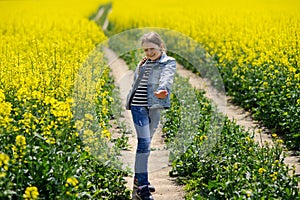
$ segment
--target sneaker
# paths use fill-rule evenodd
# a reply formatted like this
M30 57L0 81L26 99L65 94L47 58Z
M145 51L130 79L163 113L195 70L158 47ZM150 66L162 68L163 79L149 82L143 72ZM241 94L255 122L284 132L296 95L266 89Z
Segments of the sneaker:
M136 197L140 200L154 200L154 199L149 190L149 189L148 185L144 185L146 186L138 187L138 188L136 192Z
M155 187L149 183L148 187L150 192L155 192ZM136 189L138 189L138 186L137 181L138 180L134 179L134 186L132 186Z

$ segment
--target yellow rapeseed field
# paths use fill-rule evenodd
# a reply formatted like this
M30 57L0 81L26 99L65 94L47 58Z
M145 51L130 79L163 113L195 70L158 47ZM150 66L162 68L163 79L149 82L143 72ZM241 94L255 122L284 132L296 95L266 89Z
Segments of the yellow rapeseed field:
M94 49L97 45L108 39L96 23L89 19L106 0L63 0L26 0L24 1L0 1L0 190L0 199L125 199L129 199L129 191L126 190L123 172L103 163L101 159L113 164L115 157L109 157L112 149L108 148L110 140L109 121L111 114L113 81L110 76L110 71L103 58L103 52ZM300 102L300 83L299 52L300 12L298 0L255 0L250 2L245 0L179 1L175 0L131 1L112 0L112 12L108 14L113 34L129 29L143 27L158 27L172 29L182 33L203 45L204 49L218 61L218 67L228 92L266 124L274 129L274 134L286 133L287 139L292 147L299 148ZM279 180L296 181L285 177L288 171L278 170L271 175L273 181ZM262 166L256 170L262 176L269 172ZM186 47L183 41L175 41L178 47ZM240 163L233 163L235 171L239 167ZM266 155L268 151L260 153L254 155ZM283 186L281 191L291 192ZM262 184L266 179L261 177ZM251 190L246 194L251 196Z
M108 123L112 98L109 73L109 69L104 62L102 52L98 52L97 57L90 64L87 58L99 43L107 39L98 25L89 19L105 1L92 0L84 1L55 1L49 0L37 1L30 0L26 1L0 1L0 152L0 199L27 199L48 198L68 199L81 198L105 196L112 198L114 194L107 190L100 191L99 182L108 185L116 185L123 187L121 182L115 180L119 176L106 174L106 169L113 173L113 169L107 169L90 156L96 151L101 150L101 137L106 144L110 137ZM93 109L97 109L98 120L84 111L79 113L79 108L86 109L77 104L95 101ZM93 78L89 72L93 68L101 71L101 75L93 80L87 78ZM88 178L90 174L103 177L101 181ZM96 122L100 128L96 132L89 127ZM77 127L79 123L84 123L82 127ZM91 95L86 93L92 91Z
M273 129L275 133L287 135L287 142L293 148L300 148L299 138L300 110L300 69L299 65L300 55L299 35L300 31L300 3L296 0L281 1L277 0L257 0L251 1L241 0L234 0L224 1L220 0L204 1L175 1L171 0L163 1L126 1L114 0L112 12L108 15L115 34L130 28L152 27L165 28L181 32L204 46L205 50L211 54L218 62L218 68L221 74L228 93L233 96L237 102L253 112L255 117L263 121L265 125ZM185 46L184 41L175 41L178 47Z

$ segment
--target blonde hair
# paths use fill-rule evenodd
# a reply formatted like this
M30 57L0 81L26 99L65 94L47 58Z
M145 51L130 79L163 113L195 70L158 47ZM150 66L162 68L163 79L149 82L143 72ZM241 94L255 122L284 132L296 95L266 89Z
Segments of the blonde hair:
M149 32L143 35L141 39L141 45L142 45L146 42L152 43L157 45L162 48L162 51L166 51L166 49L164 41L163 41L158 33L151 31L153 32Z

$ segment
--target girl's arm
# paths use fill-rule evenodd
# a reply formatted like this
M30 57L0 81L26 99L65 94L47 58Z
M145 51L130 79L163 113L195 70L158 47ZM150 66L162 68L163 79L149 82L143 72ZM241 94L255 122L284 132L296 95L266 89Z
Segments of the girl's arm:
M170 92L172 87L173 81L174 76L176 71L176 61L174 60L170 60L166 65L163 71L162 72L159 82L159 85L156 91L156 94L160 94L165 95L165 98ZM165 92L162 92L163 91Z

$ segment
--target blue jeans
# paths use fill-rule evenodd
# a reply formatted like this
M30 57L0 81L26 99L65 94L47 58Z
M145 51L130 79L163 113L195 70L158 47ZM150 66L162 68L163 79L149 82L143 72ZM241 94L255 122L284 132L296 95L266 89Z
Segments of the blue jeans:
M137 135L138 144L137 145L135 161L135 178L138 182L138 186L147 185L149 184L148 177L148 157L149 159L151 141L154 133L159 123L161 108L155 109L148 109L147 107L133 106L132 105L131 110L132 116Z

